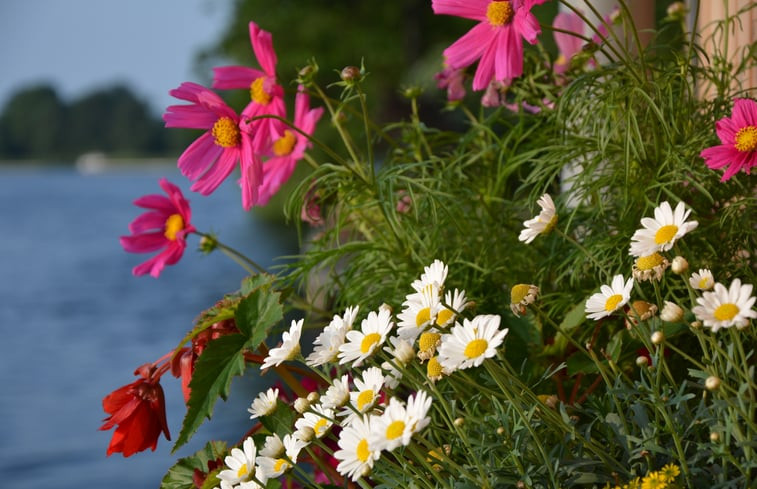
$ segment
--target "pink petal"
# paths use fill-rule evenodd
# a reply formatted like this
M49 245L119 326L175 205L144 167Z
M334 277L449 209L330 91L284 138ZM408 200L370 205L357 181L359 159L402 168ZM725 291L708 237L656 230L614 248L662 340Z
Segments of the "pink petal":
M491 0L432 0L432 8L435 14L451 15L479 21L487 21L486 15L487 7Z
M165 127L173 128L211 129L218 119L218 115L204 106L198 105L173 105L168 107L163 115L163 119L165 123Z
M470 65L482 56L487 47L493 42L496 37L495 32L488 23L482 22L475 26L450 46L443 53L450 67L458 69L464 68Z
M726 117L721 119L716 122L716 132L719 138L723 144L732 145L734 144L735 135L742 126L737 125L733 119Z
M208 195L212 193L234 169L240 153L239 148L224 148L220 156L216 161L200 178L195 181L191 187L192 191L198 192L203 195Z
M521 75L523 71L523 51L522 40L515 29L510 26L504 26L497 43L497 55L495 59L495 76L497 80L506 80L515 78Z
M258 78L265 76L263 72L249 67L237 66L228 66L224 67L217 67L213 68L214 75L212 88L224 90L229 89L250 89L251 84Z
M757 104L754 100L741 98L737 98L734 102L734 106L732 112L732 118L735 124L739 129L747 126L757 126Z
M541 32L538 20L536 18L531 12L524 8L517 10L513 18L512 27L530 43L534 45L537 41L538 36Z
M146 232L158 230L163 230L167 217L166 212L154 211L152 212L147 212L140 215L131 222L129 226L129 231L133 234L145 233Z
M739 152L729 145L719 145L713 147L707 148L700 152L700 156L705 159L707 166L711 169L719 169L731 163Z
M473 90L481 90L486 88L493 79L495 75L495 65L503 54L498 49L500 41L504 35L504 29L500 28L495 30L495 35L491 42L486 47L483 53L476 70L472 84Z
M171 201L166 196L158 194L150 194L138 198L133 201L133 204L139 207L161 211L165 212L168 216L170 214L173 208Z
M252 47L258 61L263 70L268 76L275 77L277 60L276 54L273 48L272 36L270 32L265 31L259 28L254 22L249 22L249 31Z
M182 154L178 160L178 167L183 175L187 177L191 180L195 180L201 176L212 163L216 161L223 151L223 147L216 144L212 135L210 132L206 132L191 144Z
M120 238L120 242L125 251L132 253L142 253L153 252L165 246L168 241L163 232L146 233L129 236L123 236Z
M258 197L258 190L262 177L262 163L250 144L245 143L243 139L241 162L241 176L239 181L242 191L243 209L248 210L257 203Z
M554 32L553 37L560 53L568 60L581 50L583 40L578 37L562 32ZM572 12L559 12L552 23L553 27L578 34L583 36L584 30L584 24L581 18L576 14Z

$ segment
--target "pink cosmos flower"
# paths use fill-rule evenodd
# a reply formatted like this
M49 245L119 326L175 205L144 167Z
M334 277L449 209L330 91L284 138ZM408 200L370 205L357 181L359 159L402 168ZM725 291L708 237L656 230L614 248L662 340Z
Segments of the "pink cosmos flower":
M560 29L567 32L562 32L554 31L553 36L558 49L558 57L554 64L554 69L555 73L560 74L564 73L570 66L571 58L582 49L583 40L579 37L569 34L569 32L575 33L581 35L584 33L584 21L574 12L560 12L556 16L552 24L553 28Z
M273 142L272 151L274 156L265 161L263 168L263 176L256 205L265 205L269 200L291 176L295 169L297 162L302 159L306 150L310 145L308 138L291 128L283 130L283 135ZM323 112L323 108L309 109L309 96L304 91L304 87L300 86L295 101L294 126L310 136L314 131L315 127Z
M458 16L481 22L444 51L444 55L450 67L458 69L466 67L480 59L473 81L473 90L484 90L493 79L500 80L512 79L521 75L523 70L523 48L522 37L531 44L535 44L541 31L537 20L530 10L534 5L541 4L546 0L432 0L432 7L435 14L442 14Z
M207 131L190 145L179 158L178 166L182 174L194 182L190 189L205 195L211 194L234 169L238 160L241 167L241 180L243 206L247 211L257 198L257 189L262 176L262 163L259 158L259 152L266 142L264 133L250 133L249 128L241 129L239 117L216 93L198 84L185 82L178 88L170 91L171 95L179 99L189 101L190 105L170 105L163 117L167 127L206 129Z
M716 122L716 132L722 144L705 149L700 154L710 169L726 168L720 182L726 181L741 170L748 174L757 163L757 102L750 99L739 98L735 99L731 117L725 117Z
M283 97L284 93L283 88L276 82L276 72L277 56L273 48L272 33L263 30L253 22L249 22L249 35L253 51L262 71L251 67L237 66L215 67L212 88L224 90L231 89L240 89L249 90L251 101L242 112L243 125L251 118L268 114L284 117L286 111ZM263 137L271 135L274 140L281 136L284 124L277 120L272 118L259 120L253 129L256 133L260 132Z
M154 277L158 277L165 266L175 264L181 257L186 247L186 235L195 231L191 223L191 211L189 204L178 187L163 178L158 182L168 197L156 194L143 196L134 201L135 205L149 210L145 212L132 221L129 226L130 236L121 236L120 242L125 251L133 253L145 253L163 249L161 252L133 269L133 275L140 276L148 273Z

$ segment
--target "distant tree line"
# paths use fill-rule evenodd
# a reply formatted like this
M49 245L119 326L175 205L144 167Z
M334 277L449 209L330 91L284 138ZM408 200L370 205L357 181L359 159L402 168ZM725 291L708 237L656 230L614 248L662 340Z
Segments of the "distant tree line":
M84 153L99 152L118 157L134 157L178 155L195 136L189 131L171 131L164 128L162 120L150 111L149 105L124 86L115 86L95 91L69 103L61 99L55 89L47 84L22 89L13 95L0 114L0 160L39 159L58 162L72 161Z

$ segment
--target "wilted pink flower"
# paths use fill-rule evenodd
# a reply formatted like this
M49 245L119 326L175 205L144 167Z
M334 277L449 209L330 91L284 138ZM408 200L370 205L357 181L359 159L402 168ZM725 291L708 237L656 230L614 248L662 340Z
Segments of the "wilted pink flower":
M558 57L554 64L554 71L558 74L564 73L570 66L570 62L572 57L581 50L583 42L582 38L569 34L570 32L580 35L584 34L584 22L575 12L559 12L552 23L553 28L568 32L562 32L554 31L553 36L558 49Z
M731 117L725 117L716 122L716 132L722 144L705 149L700 154L711 170L727 167L720 181L726 181L741 170L748 174L757 163L757 102L750 99L740 98L735 99Z
M130 236L121 236L120 241L121 245L127 252L136 253L145 253L161 250L158 254L133 269L133 274L139 276L147 273L157 278L165 266L175 264L181 257L186 247L186 235L195 231L191 223L191 211L189 204L178 187L163 178L159 183L162 189L166 192L167 196L155 194L141 197L134 201L135 205L149 210L136 218L129 226Z
M521 75L523 70L523 38L533 45L541 31L537 20L530 10L534 5L542 3L546 0L432 0L432 7L435 14L442 14L458 16L481 22L445 50L444 54L450 67L458 69L465 68L480 59L473 81L473 90L484 90L493 79L498 80L512 79Z
M265 142L265 134L252 134L247 130L241 130L239 117L216 93L198 84L185 82L178 88L170 91L171 95L179 99L189 101L190 105L170 105L163 117L167 127L206 129L205 133L196 140L183 152L178 161L178 167L184 175L194 182L190 189L205 195L211 194L235 168L237 161L240 161L243 205L248 210L257 196L257 190L262 174L261 162L258 155Z
M309 139L302 134L290 128L284 130L282 136L274 141L272 147L272 152L274 156L265 161L263 168L263 176L256 205L265 205L269 200L291 176L295 169L297 162L303 158L305 152L310 145ZM314 132L315 127L323 112L323 108L310 109L308 95L304 92L304 88L300 87L295 100L294 126L306 134L310 135Z
M437 87L440 89L446 89L448 101L458 101L463 99L466 93L463 83L464 79L464 69L455 69L447 66L433 77L437 80Z
M301 220L313 226L321 226L323 223L323 218L321 213L320 200L320 196L316 187L313 185L308 191L305 197L301 211Z

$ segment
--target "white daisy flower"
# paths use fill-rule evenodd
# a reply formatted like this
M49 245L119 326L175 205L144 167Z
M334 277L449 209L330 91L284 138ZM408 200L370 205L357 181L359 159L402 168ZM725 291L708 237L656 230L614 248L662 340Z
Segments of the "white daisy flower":
M641 219L642 229L638 229L632 236L629 254L637 257L648 256L654 253L671 249L675 242L689 232L695 229L698 225L698 221L685 221L692 210L686 209L683 202L679 202L674 211L666 200L654 210L654 218L645 217Z
M223 470L218 474L218 478L232 485L250 481L254 477L261 480L260 474L258 468L255 463L256 461L256 449L252 437L247 437L243 443L243 449L233 448L228 456L224 459L227 469Z
M539 293L539 289L536 285L530 284L517 284L511 288L511 294L510 292L511 300L510 307L513 314L517 317L526 313L526 309L530 304L534 303Z
M312 430L313 434L316 438L322 438L329 430L333 424L334 412L331 408L325 408L320 404L312 406L312 411L305 412L302 417L295 422L296 436L298 432L306 431L306 428ZM301 439L305 440L305 438L297 436Z
M757 313L753 309L756 298L751 295L754 287L750 284L741 284L740 279L735 278L727 290L721 283L715 283L713 291L704 292L702 297L696 298L697 305L691 310L705 327L711 327L714 333L719 329L735 326L739 329L746 327L749 323L750 319L757 318Z
M689 279L689 282L692 288L699 290L709 290L713 288L715 284L714 278L712 272L708 269L701 269L697 272L694 272Z
M359 413L365 413L375 405L379 398L380 393L385 381L385 378L380 368L376 367L370 367L363 372L361 379L355 378L354 383L355 391L350 391L350 403ZM350 408L349 412L353 412Z
M276 409L279 392L279 388L270 388L265 392L260 393L256 399L252 403L248 411L251 415L249 419L253 419L271 414Z
M289 470L296 464L299 452L309 444L290 434L286 434L282 442L285 449L285 457L276 458L263 456L258 457L258 463L261 473L268 479L277 478Z
M452 308L441 305L439 310L437 313L435 322L438 327L443 328L448 326L454 322L458 314L464 311L468 307L469 303L465 294L465 291L460 291L454 288L454 292L448 291L445 293L444 303Z
M417 292L421 292L430 286L434 287L438 290L442 290L448 273L448 266L441 261L437 259L429 266L424 267L424 271L419 280L415 280L411 285Z
M380 451L373 448L370 443L371 429L372 417L366 416L364 417L355 417L352 422L341 431L338 442L339 449L334 452L334 456L339 462L336 469L341 475L349 477L353 481L369 474L375 461L380 457Z
M260 368L262 370L274 366L279 366L282 362L293 359L300 353L300 338L304 320L300 319L299 321L292 321L289 331L284 332L282 336L282 342L281 346L271 349Z
M408 341L397 336L389 337L389 342L391 346L385 347L384 350L391 355L398 365L407 365L415 356L415 352L412 344Z
M382 415L375 419L369 442L377 450L385 450L390 451L402 445L407 446L410 442L412 435L418 432L430 423L430 419L427 415L431 405L431 398L423 391L419 391L408 399L407 406L403 406L402 402L392 397Z
M442 336L438 351L439 361L441 365L449 370L465 369L481 365L486 358L490 358L496 354L496 348L501 345L509 330L506 328L500 331L499 327L501 319L499 315L478 315L471 321L466 318L462 324L456 323L449 333Z
M306 364L312 367L321 365L335 361L340 347L344 343L346 334L351 329L359 309L359 305L354 307L348 307L342 317L335 315L329 325L325 327L319 336L315 339L313 352L306 358Z
M437 313L442 307L440 301L438 286L430 284L416 294L408 295L406 300L403 304L403 309L397 317L398 321L397 326L398 326L397 333L399 337L413 343L417 337L423 330L427 326L435 322Z
M537 203L541 208L539 215L524 222L524 228L521 232L518 239L528 244L532 242L538 235L549 233L555 226L557 222L557 217L555 205L550 195L545 193L538 199Z
M391 312L386 309L381 309L378 313L371 311L366 319L362 321L360 330L352 330L347 332L345 343L339 347L339 363L343 364L354 361L353 365L358 366L367 358L372 355L377 348L384 343L388 334L395 324L391 321Z
M274 433L275 434L270 435L265 438L264 446L258 452L260 456L272 458L277 458L284 453L285 449L282 441L278 434Z
M660 314L660 318L665 321L670 322L678 322L682 320L684 315L683 309L675 303L668 301L664 301L664 306Z
M585 310L588 318L597 320L610 315L628 302L630 298L630 293L634 282L633 278L629 278L626 282L622 274L614 276L610 286L606 285L602 285L599 293L595 293L586 301Z
M349 380L349 376L346 374L339 379L334 379L331 385L327 389L321 399L322 406L325 408L331 408L331 409L343 406L350 399Z

